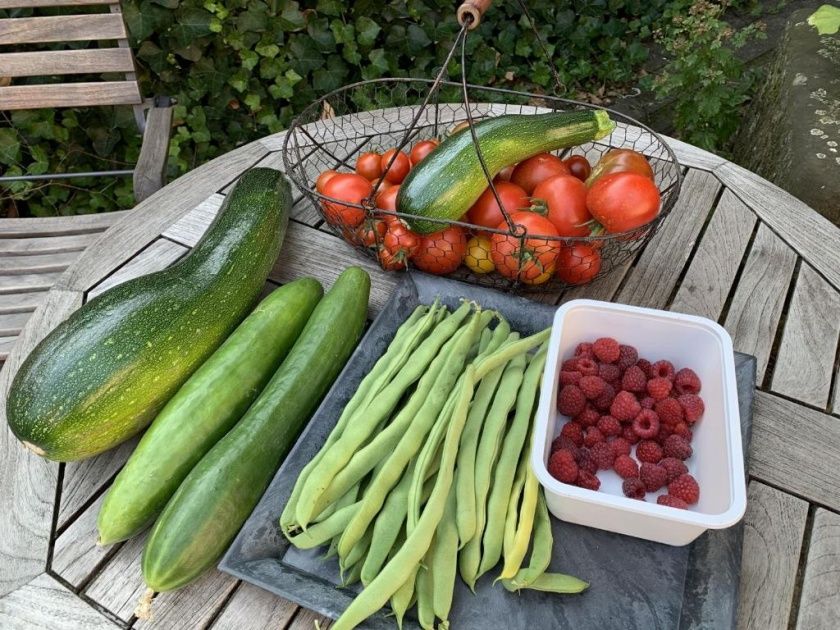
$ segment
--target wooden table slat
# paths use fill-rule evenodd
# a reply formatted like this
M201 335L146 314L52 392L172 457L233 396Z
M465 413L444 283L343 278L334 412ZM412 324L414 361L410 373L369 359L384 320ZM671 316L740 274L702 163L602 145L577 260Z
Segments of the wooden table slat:
M131 48L98 48L94 49L23 52L17 52L0 54L0 67L4 67L4 75L10 77L47 76L70 74L90 74L135 72Z
M145 585L143 581L140 561L147 534L145 533L126 542L90 583L85 590L86 595L113 613L118 617L127 622L131 619L141 596L145 591Z
M164 269L182 257L189 249L177 243L162 238L153 242L122 267L87 292L89 300L112 288L129 280Z
M254 585L242 582L219 616L210 626L214 630L242 630L246 628L286 628L299 608L296 604L277 596Z
M51 271L49 272L0 275L0 294L7 294L27 292L43 292L48 290L54 286L62 276L63 271Z
M51 569L64 580L78 588L91 577L98 567L117 551L118 546L102 546L95 544L98 534L96 524L98 513L105 496L101 495L74 521L55 539Z
M0 255L9 256L71 252L79 252L85 249L98 238L100 232L91 232L82 234L58 236L11 238L0 238Z
M732 336L735 349L756 356L757 362L757 383L762 383L784 303L796 262L796 254L765 225L760 224L727 314L724 326Z
M840 293L821 277L806 263L800 268L785 325L771 385L771 390L824 409L828 404L840 329Z
M808 512L807 502L760 483L753 481L749 486L743 550L738 611L738 629L743 630L758 628L766 630L786 630L794 597L799 560Z
M28 292L13 294L0 294L0 313L5 313L28 312L32 311L44 300L48 293L46 290L39 292Z
M840 515L819 508L815 515L802 588L801 599L796 627L802 630L836 630L840 625L840 538Z
M189 628L204 628L216 615L238 583L236 579L229 575L213 569L194 582L180 589L158 594L154 599L152 605L152 616L150 620L138 620L133 628L163 630L181 630L185 628L185 621L188 620Z
M31 310L30 312L20 312L4 314L0 314L0 337L7 336L16 336L21 330L32 314Z
M724 190L686 274L670 307L674 311L698 315L717 321L722 312L757 221L756 216L730 190Z
M0 257L0 270L5 274L29 274L58 271L62 271L71 265L80 255L78 251L70 251L68 252L5 256Z

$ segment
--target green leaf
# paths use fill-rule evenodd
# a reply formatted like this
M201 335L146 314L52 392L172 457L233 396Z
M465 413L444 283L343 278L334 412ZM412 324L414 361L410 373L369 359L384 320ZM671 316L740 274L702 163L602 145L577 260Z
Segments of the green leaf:
M840 30L840 7L828 5L822 5L812 14L807 19L808 24L814 27L820 36L827 35L832 35L836 33Z
M201 37L212 33L210 26L214 16L206 10L195 8L188 8L179 12L177 21L172 27L171 32L178 47L185 47L191 44L195 38Z
M283 8L279 17L279 25L286 32L302 30L306 24L304 14L300 11L298 2L291 1L283 2Z
M324 58L314 41L306 35L296 35L291 40L289 45L290 61L293 68L301 75L305 75L324 65Z
M358 42L361 47L369 47L373 45L381 29L378 24L368 17L363 16L356 19L356 30L358 34Z
M337 0L318 0L316 7L316 11L325 15L334 16L338 16L342 14L344 7L344 3Z
M17 133L14 129L6 128L0 128L0 163L11 165L15 164L19 161L21 156L20 147L20 141Z
M263 57L269 58L273 58L277 56L280 51L280 47L273 43L267 43L255 46L255 52L259 55Z
M244 103L253 111L260 109L261 103L261 98L259 94L254 93L250 93L244 98Z
M348 66L339 58L334 56L329 58L325 67L314 71L312 85L315 90L323 93L331 91L341 87L348 73Z
M335 40L337 44L348 44L355 43L355 27L351 24L346 24L340 20L335 19L329 24Z
M259 56L256 52L249 50L240 51L240 56L243 67L251 71L259 62Z

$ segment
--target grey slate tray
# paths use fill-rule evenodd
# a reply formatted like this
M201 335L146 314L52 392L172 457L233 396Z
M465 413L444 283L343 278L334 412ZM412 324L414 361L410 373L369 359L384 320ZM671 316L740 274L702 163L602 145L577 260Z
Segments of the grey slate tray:
M529 628L624 629L726 629L735 627L743 535L743 523L726 530L709 531L687 547L673 547L553 520L554 546L551 570L568 573L589 581L592 587L579 596L559 596L527 590L518 596L492 584L493 575L485 575L479 582L474 596L458 578L450 619L452 629ZM382 353L398 327L418 303L430 304L437 296L451 308L463 298L473 299L485 307L499 310L511 323L512 328L527 335L550 326L556 308L455 281L414 273L407 275L372 325L221 562L220 569L324 615L337 619L360 588L340 588L337 561L322 561L323 550L300 551L290 546L276 524L300 470L317 453L356 387ZM744 450L748 452L756 360L749 355L735 354ZM382 610L360 627L379 630L397 626ZM406 628L418 628L413 620L407 619Z

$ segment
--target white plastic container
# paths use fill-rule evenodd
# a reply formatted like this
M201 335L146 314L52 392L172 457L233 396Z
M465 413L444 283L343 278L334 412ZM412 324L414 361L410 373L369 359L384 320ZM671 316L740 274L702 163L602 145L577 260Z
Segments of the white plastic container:
M732 526L742 518L746 508L746 489L734 360L731 338L720 325L705 318L663 311L590 300L572 300L558 309L554 321L543 380L532 449L532 466L544 490L549 509L557 517L565 521L673 545L687 545L707 529L722 529ZM700 501L686 510L657 505L651 492L644 501L627 498L622 493L621 480L614 471L599 471L600 491L593 491L562 483L549 474L546 464L552 441L568 419L557 412L558 378L562 360L572 357L576 344L605 336L614 337L621 343L636 346L640 356L651 360L668 359L678 368L691 367L701 379L705 413L694 427L693 456L685 463L700 485Z

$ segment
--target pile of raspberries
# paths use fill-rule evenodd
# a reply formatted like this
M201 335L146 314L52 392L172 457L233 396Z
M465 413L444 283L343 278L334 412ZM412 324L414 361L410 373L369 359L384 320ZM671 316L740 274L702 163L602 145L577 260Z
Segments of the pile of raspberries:
M601 488L596 471L613 469L623 480L623 491L626 497L643 500L648 492L657 492L667 485L667 493L657 497L657 504L684 509L699 501L699 485L684 463L692 454L692 428L704 413L704 403L700 396L701 382L697 374L689 368L675 369L671 362L664 360L653 362L639 358L636 348L606 337L577 345L573 358L563 361L559 377L560 389L557 402L559 412L570 418L552 444L548 470L559 481L594 490ZM635 458L630 455L635 445Z

